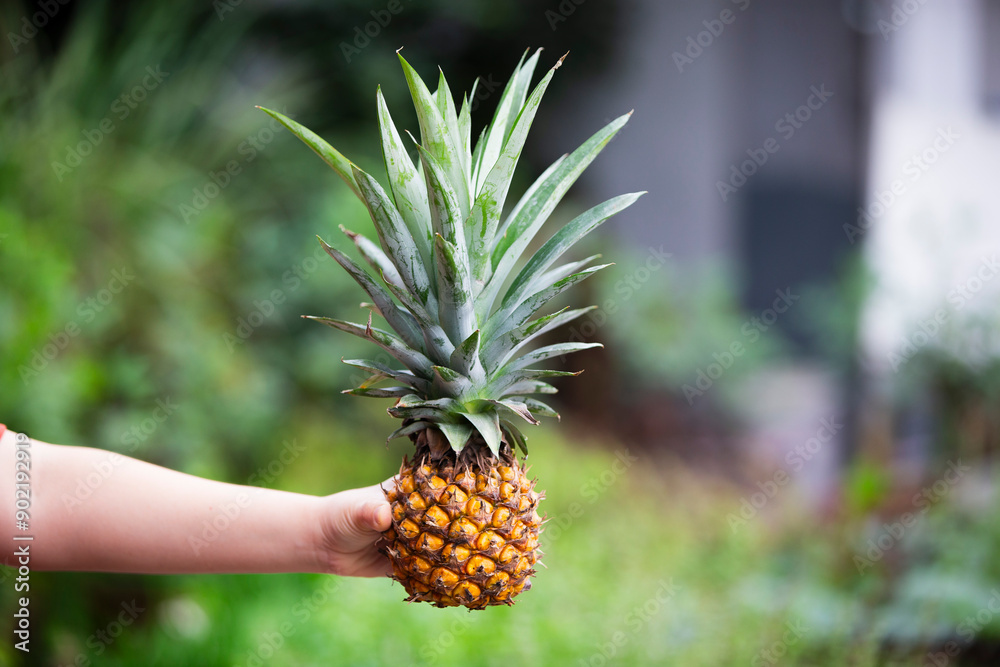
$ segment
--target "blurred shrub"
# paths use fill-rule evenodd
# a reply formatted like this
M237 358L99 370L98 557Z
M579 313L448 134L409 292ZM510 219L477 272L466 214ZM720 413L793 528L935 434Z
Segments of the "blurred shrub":
M191 28L194 12L160 5L109 20L110 9L85 11L55 60L40 63L30 51L4 64L7 84L0 93L0 254L0 345L4 349L0 401L8 423L39 438L122 449L187 470L223 477L249 469L251 450L268 441L278 441L300 410L319 403L346 382L337 351L349 352L352 340L331 341L328 334L297 319L318 309L356 318L357 294L317 246L314 235L337 236L336 222L368 232L367 215L322 163L252 105L305 106L292 65L253 53L240 41L244 27L238 18ZM223 464L244 459L244 470ZM339 399L333 409L350 414Z
M589 333L587 321L592 322L594 331L608 325L597 337L607 343L620 358L634 384L670 389L685 398L707 393L706 387L720 387L719 396L724 403L731 403L741 380L785 353L787 347L779 326L773 321L766 323L740 306L733 273L718 263L706 263L696 268L679 269L675 260L662 256L662 249L649 248L644 254L620 246L604 253L617 264L595 279L595 301L601 308L573 328L585 334Z

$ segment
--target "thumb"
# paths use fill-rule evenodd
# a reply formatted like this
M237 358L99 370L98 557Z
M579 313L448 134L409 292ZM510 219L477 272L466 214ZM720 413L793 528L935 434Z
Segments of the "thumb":
M371 531L381 533L388 529L391 524L391 511L388 502L383 501L370 501L359 504L355 507L353 519L353 523L363 531Z

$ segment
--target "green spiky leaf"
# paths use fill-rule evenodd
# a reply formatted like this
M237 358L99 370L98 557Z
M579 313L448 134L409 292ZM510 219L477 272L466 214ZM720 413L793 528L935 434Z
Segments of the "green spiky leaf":
M540 422L533 416L525 403L514 399L502 399L498 400L490 400L502 410L508 411L532 425L536 425Z
M531 96L517 114L495 163L488 173L479 190L469 215L470 245L470 262L473 269L473 279L478 287L477 292L484 286L492 269L490 258L493 239L498 227L501 213L511 181L527 135L543 95L555 71L562 63L561 59L549 71L536 87ZM505 131L498 126L495 130L498 134Z
M372 280L370 276L345 255L336 249L330 246L321 238L316 236L325 251L346 270L351 277L369 294L379 312L392 328L399 333L405 343L416 350L423 351L423 338L419 325L412 315L399 309L388 292Z
M538 249L515 278L507 292L501 305L501 309L513 303L520 303L533 287L536 291L545 287L539 280L547 269L570 248L612 216L627 208L645 193L641 192L616 197L590 209L572 220L560 229ZM553 283L559 282L565 278L557 278Z
M600 254L595 254L584 259L564 264L559 266L544 273L533 282L532 286L534 290L539 289L541 285L550 284L575 273L603 256Z
M589 268L560 280L551 285L543 287L520 302L515 302L503 307L489 319L483 328L483 336L492 337L514 329L525 322L541 307L560 293L591 276L598 271L611 265L611 263Z
M469 441L474 431L473 426L467 423L452 423L443 422L435 424L445 436L453 450L457 452L461 452Z
M397 54L404 71L405 76L417 114L421 135L421 145L425 147L441 166L457 193L462 219L467 215L469 207L468 191L465 187L465 177L458 146L451 131L445 121L433 96L423 81L401 54Z
M410 394L399 399L396 404L387 410L389 414L395 417L407 419L429 419L433 421L452 421L456 419L455 415L461 410L461 405L449 398L427 400L418 395Z
M486 375L480 359L480 331L477 329L464 340L455 350L452 354L450 361L452 368L470 378L475 383L480 386L485 382Z
M631 114L626 114L608 124L567 157L560 160L558 167L552 170L546 180L530 191L530 199L516 205L509 222L505 223L502 234L495 239L492 254L493 273L483 292L482 312L488 312L518 259L573 183L628 120Z
M504 395L509 387L517 385L525 381L543 378L562 377L567 377L579 375L582 371L578 372L563 371L548 369L512 369L505 372L499 373L491 379L489 387L492 393Z
M478 193L486 176L495 164L499 157L507 137L508 129L513 122L520 110L516 93L522 73L530 80L534 67L537 62L537 57L530 60L530 70L525 62L528 51L526 50L515 69L502 94L492 121L485 129L484 143L480 158L481 162L479 171L480 179L476 185L475 192Z
M459 342L466 340L477 328L473 297L467 266L462 262L459 250L440 235L435 236L435 255L438 272L438 282L440 289L438 296L439 319L445 331L450 336L452 341Z
M532 364L584 350L604 347L599 343L583 343L571 342L550 345L536 349L509 363L505 368L515 369L524 368Z
M393 369L376 361L359 359L342 359L342 363L357 368L364 370L372 374L388 379L393 379L408 385L418 392L427 393L430 391L430 383L427 379L419 378L410 371Z
M498 456L500 451L502 436L499 423L499 416L495 408L491 408L482 412L461 412L460 414L470 422L483 437L487 446L494 456Z
M547 383L535 380L526 380L510 386L504 390L505 396L525 395L536 394L553 394L558 393L558 389Z
M403 282L422 304L429 306L434 303L434 297L428 275L415 242L408 232L405 223L385 192L375 179L359 169L355 168L354 175L376 228L383 249L396 268Z
M354 164L312 131L284 115L278 112L258 106L263 111L277 120L291 132L308 146L336 172L361 199L362 195L353 175Z
M473 389L471 381L465 376L447 367L441 366L434 366L433 370L435 374L435 378L434 383L438 392L446 395L455 397L460 400L471 393Z
M383 280L397 287L404 287L404 284L396 268L378 245L362 235L349 230L340 224L340 230L352 240L362 257L382 276Z
M377 93L377 105L383 158L395 205L420 252L421 259L425 266L431 266L431 229L426 190L423 185L421 176L406 150L393 122L379 86Z
M501 423L503 430L512 448L519 449L525 457L528 454L527 439L514 424L504 419Z
M468 261L465 234L462 223L463 215L460 211L457 194L445 177L444 173L435 158L419 144L417 147L424 173L429 195L428 196L433 233L441 236L456 248L461 262L468 268Z
M387 189L308 129L278 113L266 110L325 160L344 179L369 210L379 243L343 229L374 273L369 274L345 254L320 240L326 252L355 279L372 301L361 305L384 318L393 332L364 325L332 318L309 318L377 344L404 367L396 369L372 360L344 360L368 374L345 394L396 399L388 414L407 421L389 437L410 436L432 426L440 430L455 451L482 440L495 456L505 443L526 454L526 439L514 422L537 424L539 417L559 415L530 395L555 393L556 388L543 380L574 374L538 367L539 363L600 345L595 343L559 342L530 350L539 337L592 309L565 310L530 319L554 297L609 264L593 265L600 255L556 265L557 260L605 220L634 202L639 194L623 195L594 207L554 232L525 262L524 254L574 182L628 120L628 114L610 122L575 151L556 160L521 196L505 219L500 218L528 132L559 61L531 88L540 52L524 52L500 97L494 117L471 146L472 114L476 92L461 97L460 111L443 72L439 72L434 94L400 55L399 59L421 129L414 161L394 123L380 88L375 91L382 157L389 185Z
M388 398L392 397L397 398L413 393L411 387L363 388L357 388L344 390L340 393L364 397L383 398Z
M326 317L302 316L306 319L313 320L334 328L374 342L399 361L414 373L429 379L433 374L431 361L420 352L411 348L396 336L387 332L371 327L370 317L367 326Z
M493 373L505 364L516 351L538 337L595 309L596 305L572 310L564 309L555 313L538 318L494 339L490 340L481 355L488 373Z
M536 399L528 397L522 397L520 400L522 401L532 414L539 416L552 417L557 419L561 419L559 414L556 411L546 404Z
M432 425L432 422L424 421L416 421L393 431L387 438L387 443L395 438L407 436L418 432L427 428Z

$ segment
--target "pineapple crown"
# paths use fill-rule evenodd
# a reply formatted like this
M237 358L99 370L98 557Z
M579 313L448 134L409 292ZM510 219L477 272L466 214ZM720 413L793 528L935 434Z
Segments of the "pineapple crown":
M536 363L601 344L570 342L548 345L523 354L523 349L543 334L584 314L592 308L568 309L531 319L546 302L609 264L591 265L600 255L552 267L568 249L611 216L632 204L642 193L622 195L589 209L556 231L515 274L514 267L568 189L629 118L631 112L613 120L572 153L559 158L528 189L506 217L500 218L515 168L540 101L562 57L529 93L530 83L541 49L529 57L526 50L505 88L493 119L471 148L471 92L457 109L442 71L433 94L406 60L399 57L419 121L420 142L411 137L419 160L415 164L393 122L379 87L376 96L382 150L389 190L307 128L277 112L262 108L316 152L347 184L368 208L378 235L379 244L341 227L382 283L340 251L319 239L323 247L371 297L367 325L311 315L311 319L376 343L405 368L393 368L372 360L343 360L371 374L360 386L343 392L360 396L398 399L388 413L405 421L389 438L413 434L432 425L439 429L458 453L478 434L495 456L504 442L526 453L525 438L515 424L516 419L537 425L539 416L559 416L549 405L528 396L557 392L544 378L579 374L535 368ZM383 317L393 332L372 327L371 311ZM376 386L392 380L397 386Z

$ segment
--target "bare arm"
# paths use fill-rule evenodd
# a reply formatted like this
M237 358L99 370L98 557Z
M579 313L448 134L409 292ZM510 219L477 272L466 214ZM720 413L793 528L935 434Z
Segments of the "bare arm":
M31 528L23 533L15 527L15 435L8 430L0 441L0 505L7 544L5 564L13 565L11 553L26 541L13 541L14 535L31 535L31 563L36 569L150 573L225 573L322 572L360 576L375 576L389 572L387 561L374 547L380 531L390 526L389 507L378 486L349 490L325 498L206 480L99 449L55 445L33 440L30 445Z

